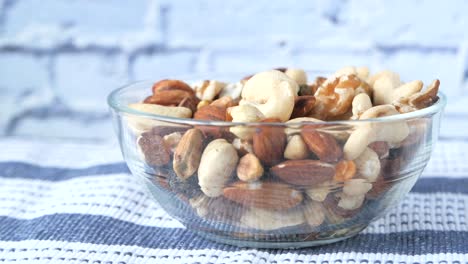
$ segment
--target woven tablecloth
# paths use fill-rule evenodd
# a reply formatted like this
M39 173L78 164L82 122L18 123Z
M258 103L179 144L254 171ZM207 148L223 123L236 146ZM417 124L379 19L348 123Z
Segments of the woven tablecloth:
M201 238L186 229L177 221L168 216L157 203L152 200L144 187L129 173L116 144L72 143L65 141L42 142L37 140L13 139L4 138L0 143L0 263L224 263L406 263L468 263L468 142L456 140L438 142L430 163L412 191L402 202L383 218L375 222L359 235L345 241L325 246L296 250L286 249L282 250L246 249L215 243Z

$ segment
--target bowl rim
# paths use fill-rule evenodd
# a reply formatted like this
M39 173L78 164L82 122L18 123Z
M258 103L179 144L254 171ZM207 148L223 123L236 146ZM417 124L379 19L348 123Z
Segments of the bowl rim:
M119 114L123 113L165 122L188 125L194 125L217 126L223 127L240 126L285 126L298 125L296 124L305 125L309 124L312 125L353 125L367 123L380 123L402 121L410 119L420 118L442 112L447 103L447 98L445 94L439 91L438 94L439 99L432 105L423 109L417 110L412 112L395 115L361 120L353 120L317 121L283 122L273 122L269 123L259 122L241 122L221 121L199 120L188 118L182 118L159 115L141 111L131 108L121 103L119 96L122 92L132 88L134 86L147 83L152 84L153 82L149 80L144 80L126 84L114 90L108 95L107 100L108 105Z

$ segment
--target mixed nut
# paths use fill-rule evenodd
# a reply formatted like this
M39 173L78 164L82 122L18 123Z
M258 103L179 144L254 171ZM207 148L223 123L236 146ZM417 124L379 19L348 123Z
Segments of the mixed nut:
M371 75L367 67L345 67L327 78L319 76L309 83L307 74L302 69L280 68L248 76L235 83L226 83L215 80L207 80L191 85L179 80L163 80L153 84L152 93L143 102L130 104L130 108L147 113L178 118L191 118L202 121L187 125L167 122L131 115L126 116L127 124L136 138L136 144L145 164L154 170L160 184L190 205L198 216L208 221L216 221L259 230L275 230L292 226L307 226L313 229L325 224L339 224L358 214L366 202L381 197L391 186L392 182L411 160L430 130L430 118L388 121L338 123L329 121L374 119L411 112L430 106L436 102L440 82L436 79L424 91L422 81L402 82L398 74L390 71L384 71ZM230 125L218 125L217 121L234 123Z

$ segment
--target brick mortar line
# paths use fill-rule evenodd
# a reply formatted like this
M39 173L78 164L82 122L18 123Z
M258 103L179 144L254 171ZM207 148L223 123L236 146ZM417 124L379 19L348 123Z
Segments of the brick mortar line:
M37 119L41 120L45 120L52 117L64 117L76 121L85 123L98 121L107 120L111 117L110 113L88 112L83 112L75 111L69 108L55 99L51 104L46 105L37 107L33 107L25 110L21 112L10 118L3 133L7 136L13 136L17 127L24 119L29 118Z
M133 80L135 76L135 72L133 71L135 62L137 58L142 57L149 56L157 54L166 55L181 52L192 52L200 54L201 49L196 47L186 47L168 48L167 46L159 45L149 45L147 46L138 48L130 52L125 53L127 61L128 71L127 73L130 80Z
M4 0L3 3L4 4L0 6L0 36L5 30L5 22L7 18L8 12L13 5L15 4L15 1L13 0Z
M160 30L162 39L161 42L164 43L168 43L169 41L169 19L170 7L164 4L159 6L159 10L160 18L159 20L160 24Z
M84 47L80 47L73 44L63 44L50 48L43 48L18 45L9 45L0 46L0 52L7 53L5 52L32 54L39 54L78 53L83 53L118 54L128 54L134 56L141 54L168 53L182 51L209 51L215 53L225 52L236 53L240 53L251 50L246 48L233 49L229 47L212 47L202 48L198 45L192 46L172 46L165 44L158 44L154 43L135 48L130 51L126 51L122 46L115 46L91 45ZM319 52L353 53L366 54L375 51L379 51L388 54L393 54L406 51L423 52L454 53L458 52L459 47L453 46L433 46L411 45L376 45L376 46L364 49L350 48L352 49L334 47L330 48L297 48L284 46L277 49L278 51L285 50L289 50L293 55L302 53L315 51Z
M414 44L405 44L387 45L377 44L375 47L377 51L385 52L387 54L392 54L404 51L414 51L426 53L431 52L438 52L442 53L443 52L453 53L457 53L459 49L457 46L437 46Z
M201 48L197 46L169 46L155 43L142 46L129 51L127 51L121 47L117 46L109 46L95 45L84 47L80 47L73 45L62 45L51 48L34 48L26 46L6 46L0 47L0 53L19 53L39 55L53 55L69 53L94 53L102 55L127 54L130 56L134 56L142 54L151 54L158 53L165 54L177 52L192 51L192 52L201 50Z

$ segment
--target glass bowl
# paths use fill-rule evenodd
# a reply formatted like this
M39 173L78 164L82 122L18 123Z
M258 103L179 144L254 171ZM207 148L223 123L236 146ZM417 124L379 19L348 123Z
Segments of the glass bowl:
M434 143L438 136L441 114L446 102L445 96L440 93L438 102L427 108L409 113L372 119L348 121L287 123L241 123L204 121L153 115L130 108L128 104L140 102L150 93L153 82L138 82L118 89L111 93L108 99L123 156L131 172L147 186L154 199L173 217L177 219L190 230L209 239L224 243L245 247L276 248L295 248L322 245L342 240L355 235L400 202L413 186L428 162ZM236 129L252 134L252 140L239 140L230 132ZM301 146L289 145L293 137L302 138L302 149L306 142L306 154L296 155ZM400 142L384 141L399 133L405 128L408 135ZM260 160L263 172L258 173L259 163L243 157L253 151ZM286 160L283 154L290 147L288 156L301 159ZM183 148L177 143L185 136Z

